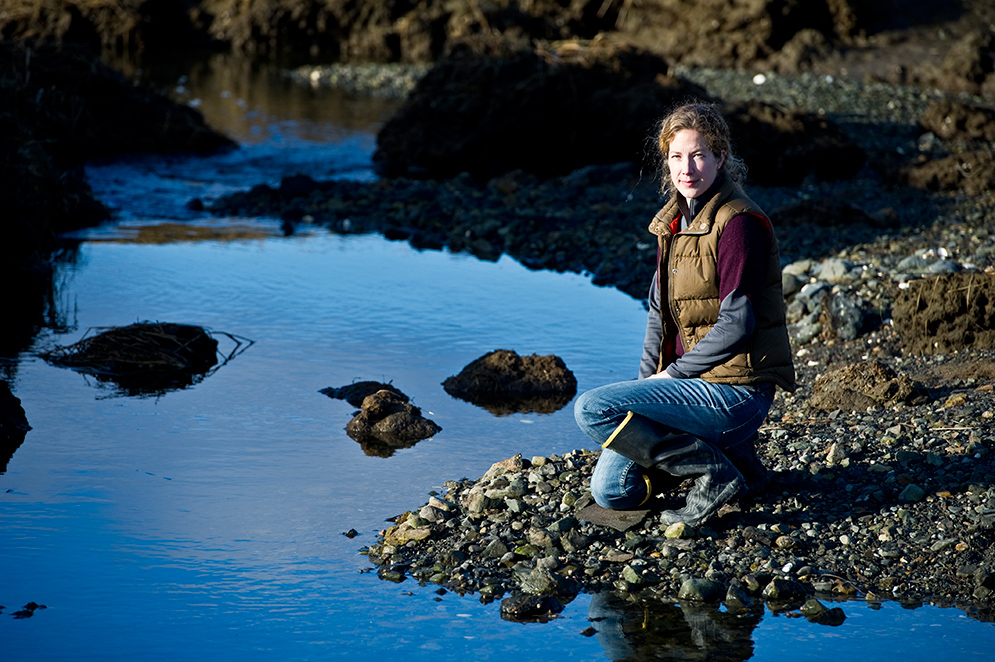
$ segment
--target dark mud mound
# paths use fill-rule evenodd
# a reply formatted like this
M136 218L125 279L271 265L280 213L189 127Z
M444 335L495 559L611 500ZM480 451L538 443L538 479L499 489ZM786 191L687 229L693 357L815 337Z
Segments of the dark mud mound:
M902 339L905 352L912 355L937 354L951 354L967 349L995 349L995 274L963 273L909 282L908 288L897 291L892 314L895 326Z
M953 192L962 191L970 195L979 196L995 188L995 157L989 149L983 149L954 154L911 167L908 177L909 185L931 192Z
M380 131L374 160L387 176L421 174L445 178L465 171L483 180L517 168L544 176L563 174L589 164L642 160L646 138L664 109L691 98L708 99L705 90L668 74L668 64L657 56L631 48L618 48L605 43L585 45L571 43L552 51L523 51L507 57L488 57L469 52L457 54L438 63L417 85L401 109Z
M943 99L930 104L919 121L924 130L932 132L942 139L949 140L984 141L991 142L995 141L995 109L962 103L952 99Z
M974 93L990 94L995 91L995 33L990 29L975 27L953 44L946 53L941 65L941 75L944 79L943 84L944 88Z
M587 165L623 162L641 163L647 170L656 171L659 161L654 139L657 122L673 107L691 101L717 102L702 88L669 74L668 62L646 51L596 41L562 43L554 50L528 50L504 57L489 57L470 52L459 53L438 63L418 84L399 111L380 131L374 160L386 176L450 177L465 171L483 180L515 169L544 177L561 175ZM750 166L750 181L760 185L797 186L810 176L820 181L848 180L864 166L866 155L834 122L813 113L783 110L768 104L755 102L730 106L725 111L740 154Z
M935 152L930 159L924 153L907 169L907 183L914 187L933 192L962 192L975 196L980 196L995 188L995 157L990 146L995 139L995 109L945 99L933 103L925 111L920 119L920 127L946 142L944 148Z
M24 0L6 3L0 22L0 34L7 38L36 38L83 45L121 54L163 54L175 50L176 44L218 47L257 56L307 61L326 60L396 62L431 62L465 43L501 44L516 49L538 41L552 41L609 34L687 64L731 68L766 64L797 69L826 48L853 45L885 19L889 26L911 14L908 0L896 11L895 3L860 0L808 0L804 2L717 0L532 0L528 2L486 2L347 0L182 0L174 3L157 0ZM970 41L950 64L951 72L975 63L978 45ZM916 21L956 17L956 11L916 11ZM914 0L916 10L939 4Z
M6 382L0 382L0 475L5 472L9 461L17 449L23 442L27 432L31 429L19 399L11 393L9 386Z
M34 233L36 241L51 240L51 234L96 223L109 215L106 210L92 198L81 167L87 160L139 153L160 152L210 153L235 146L232 141L208 127L199 112L131 82L118 73L78 50L0 42L0 195L7 203L2 223L4 232L13 232L18 240ZM19 258L30 251L16 251Z
M73 345L55 349L41 355L48 362L93 376L100 381L113 383L126 395L155 395L192 385L202 380L218 362L218 342L201 326L155 322L141 322L124 327L110 328L94 336L84 338Z
M559 357L552 355L536 355L520 356L512 350L495 350L469 363L458 375L447 378L442 385L450 395L482 407L497 415L505 415L513 413L552 413L564 407L576 394L577 382L573 374Z
M907 376L898 374L891 368L879 361L875 360L864 363L854 364L846 364L826 374L816 381L813 387L810 403L813 407L827 411L862 412L871 407L890 407L899 404L918 404L928 399L924 390Z
M391 457L396 450L410 447L422 440L430 437L441 431L441 427L421 415L421 409L409 403L407 396L395 390L379 390L363 399L362 408L346 426L346 433L359 443L368 456Z
M147 52L175 51L178 43L186 47L207 45L210 41L203 18L204 14L196 0L5 0L0 17L0 34L5 39L42 41L83 46L92 52L125 55L136 55Z
M627 39L690 65L723 68L747 67L758 64L779 53L795 53L796 57L807 54L798 42L812 43L814 33L825 43L847 44L865 27L869 17L863 2L850 0L807 0L803 2L783 2L776 0L761 0L750 2L723 0L658 0L643 3L611 2L619 11L617 24L622 35ZM794 69L800 65L797 59L787 60L783 57L779 61L789 63Z

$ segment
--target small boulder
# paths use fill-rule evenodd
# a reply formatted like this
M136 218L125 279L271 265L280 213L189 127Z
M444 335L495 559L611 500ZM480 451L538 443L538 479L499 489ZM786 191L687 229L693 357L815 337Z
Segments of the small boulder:
M447 393L455 397L472 403L499 415L521 412L553 413L566 405L576 395L577 383L576 378L561 359L554 355L537 355L519 356L514 350L494 350L469 363L459 374L446 379L442 384Z
M409 403L407 397L393 391L381 390L364 398L362 408L346 426L346 431L349 436L360 443L366 455L388 457L397 449L410 447L419 441L430 437L441 431L441 427L430 420L423 417L419 408Z

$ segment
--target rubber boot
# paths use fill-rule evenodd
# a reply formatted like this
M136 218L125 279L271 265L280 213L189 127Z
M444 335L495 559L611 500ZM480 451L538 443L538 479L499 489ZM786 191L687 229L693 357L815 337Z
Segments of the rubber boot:
M756 444L760 436L755 432L751 437L722 451L743 476L746 483L746 491L741 495L741 499L748 500L754 498L764 493L770 481L769 472L758 456L756 450Z
M603 448L612 450L635 462L646 469L654 469L659 463L658 456L672 446L682 444L695 437L685 433L675 432L662 424L630 411L625 418L602 445Z
M708 443L690 434L676 432L659 423L630 411L626 417L602 446L620 454L652 472L676 478L678 483L686 478L695 478L695 482L688 494L686 507L675 511L664 511L660 518L667 524L682 521L689 524L700 523L741 492L744 486L743 477L722 452ZM670 488L677 487L672 482ZM662 491L658 486L655 491Z
M672 475L683 477L695 477L694 484L688 492L686 506L677 510L662 511L660 518L661 524L668 525L680 522L691 525L698 525L716 512L724 505L737 497L745 489L745 483L741 474L722 452L704 440L693 438L691 442L671 449L660 455L661 465Z
M643 476L647 486L647 495L638 506L645 506L652 497L675 489L681 485L683 478L673 476L660 466L656 458L658 454L676 443L686 443L689 435L675 432L657 422L630 411L608 439L602 444L602 448L610 449L633 461L644 469Z

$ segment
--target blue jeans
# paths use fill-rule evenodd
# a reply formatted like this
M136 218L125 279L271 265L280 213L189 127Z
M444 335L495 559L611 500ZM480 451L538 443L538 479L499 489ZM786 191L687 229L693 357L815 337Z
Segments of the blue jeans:
M688 433L720 449L724 449L746 440L754 434L763 422L773 402L774 384L746 386L713 383L698 379L676 379L656 378L635 380L606 385L583 393L575 402L575 419L582 430L598 445L602 445L630 411L663 424L676 432ZM616 509L632 508L642 502L648 494L643 467L609 449L605 449L598 461L591 479L592 496L601 507Z

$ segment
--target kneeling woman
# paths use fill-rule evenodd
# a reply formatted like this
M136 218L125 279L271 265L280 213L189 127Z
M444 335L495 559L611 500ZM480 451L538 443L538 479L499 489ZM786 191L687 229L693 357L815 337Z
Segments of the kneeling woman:
M669 201L653 218L648 230L658 238L658 267L650 287L648 320L638 380L607 385L582 394L575 404L575 417L582 430L604 448L592 477L592 493L599 506L614 509L636 508L683 478L696 478L684 507L661 513L661 522L699 524L733 499L764 490L768 475L755 450L757 431L771 407L776 386L793 391L795 379L785 317L778 247L769 219L739 186L746 169L732 151L728 125L714 105L692 104L676 109L662 121L658 141L663 159L663 183Z

